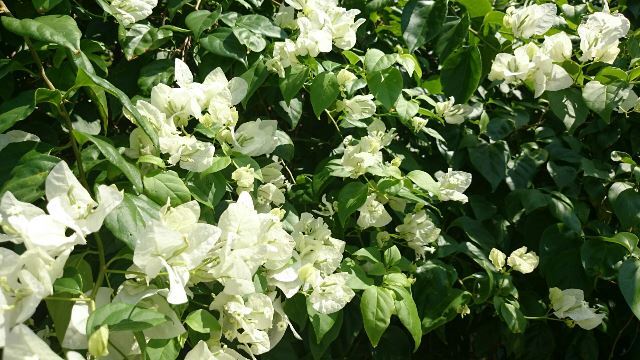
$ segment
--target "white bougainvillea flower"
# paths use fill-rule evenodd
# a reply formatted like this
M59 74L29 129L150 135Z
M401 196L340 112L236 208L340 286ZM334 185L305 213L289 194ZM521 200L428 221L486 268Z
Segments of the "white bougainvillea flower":
M590 308L588 304L584 299L584 292L580 289L568 289L562 290L556 287L549 289L549 296L554 313L559 318L568 318L572 320L582 328L586 330L592 330L601 324L605 316L604 314L597 313L595 308Z
M376 110L376 106L373 100L374 99L373 95L357 95L350 99L341 100L336 103L336 107L338 111L343 111L345 116L345 120L350 121L356 121L369 118L375 114Z
M323 278L318 282L313 285L313 291L309 297L309 301L314 310L323 314L330 314L338 311L344 307L355 295L354 291L346 284L348 273L335 273Z
M34 249L41 249L53 256L56 256L67 250L72 248L77 244L85 244L84 238L73 234L69 236L66 235L66 226L55 218L46 214L43 210L31 204L19 201L15 197L11 192L7 191L2 197L0 201L0 225L5 234L0 234L0 242L9 241L17 244L24 243L27 250Z
M462 171L454 171L450 167L446 173L439 171L434 174L438 182L439 189L437 195L438 199L442 201L458 201L464 203L468 202L468 197L462 193L471 185L472 179L472 174Z
M254 185L255 177L255 171L250 165L246 165L238 168L232 173L231 177L236 183L239 188L244 189L248 189L252 190Z
M546 36L542 46L542 50L546 55L550 57L553 62L561 63L571 58L573 49L571 40L568 35L564 32L560 32L550 36Z
M66 162L62 161L51 170L45 182L45 191L48 202L47 209L50 215L57 220L75 231L81 236L96 232L100 229L107 215L123 201L123 193L114 186L101 185L97 186L97 202L92 199L89 193L80 183L70 170Z
M508 84L513 84L527 79L531 71L535 68L535 64L530 61L528 56L518 56L505 53L497 54L492 64L491 70L488 76L488 79L493 81L498 80L503 80Z
M136 22L145 19L152 14L153 10L157 5L158 0L113 0L109 5L109 12L115 17L117 21L125 27L129 27Z
M577 30L581 40L580 47L582 54L579 61L599 61L612 64L620 52L619 46L619 39L627 35L630 29L630 22L621 14L611 14L607 12L597 12L588 16L586 21L579 26Z
M274 16L274 23L281 28L286 29L297 29L297 24L295 20L295 8L281 4L278 11Z
M407 245L415 251L418 258L423 258L426 252L431 252L435 250L431 245L437 240L440 234L440 229L435 226L424 210L418 211L420 212L407 214L402 225L397 226L396 229L400 236L407 241Z
M365 21L365 19L361 19L355 20L355 18L360 12L358 9L352 9L348 10L340 7L333 7L331 11L328 12L329 21L329 25L332 35L332 40L335 46L343 50L352 49L356 42L356 31Z
M459 124L463 123L465 119L471 116L476 110L474 107L464 104L455 104L455 97L450 97L449 99L443 102L439 102L435 104L435 113L443 118L444 118L445 122L451 124Z
M215 346L210 347L207 342L200 340L193 348L185 357L185 360L249 360L234 350L229 348L225 345L218 344Z
M235 130L234 137L234 149L245 155L254 157L271 153L276 148L277 144L276 132L277 128L277 120L265 120L257 119L257 120L243 123Z
M563 18L556 15L557 11L556 5L551 3L548 3L539 5L535 4L518 8L514 7L509 7L503 20L504 26L510 28L515 37L526 39L536 35L543 35L554 26L566 23Z
M527 247L521 247L511 253L507 260L507 264L514 270L520 272L524 274L530 273L537 267L539 262L539 258L535 252L527 252Z
M376 194L370 194L363 205L358 210L360 214L357 220L357 225L364 229L371 227L381 227L387 225L392 219L391 217L384 207L385 206L376 199Z
M199 206L195 200L172 208L167 205L160 210L160 220L153 220L146 225L144 234L139 238L135 248L133 260L134 264L144 272L149 280L155 278L164 267L168 275L170 286L167 301L172 304L179 304L187 302L187 297L185 288L190 277L189 271L196 269L207 256L220 236L220 229L215 226L198 222L200 211Z
M0 135L0 151L12 143L16 143L20 142L31 141L39 142L40 138L33 134L19 130L11 130L4 133Z
M489 255L489 259L494 266L498 271L500 271L504 268L505 264L506 256L503 252L498 249L494 248L492 248Z
M296 56L297 51L296 44L291 39L287 39L282 42L278 42L274 43L274 47L273 54L271 59L267 60L265 64L269 70L277 73L281 78L285 77L285 69L291 66L291 65L299 63L299 62Z
M296 54L300 56L304 56L308 55L312 57L316 57L321 53L326 53L332 51L332 34L329 28L325 27L319 27L317 23L315 24L307 17L297 18L297 23L300 33L296 41Z
M7 337L6 345L3 351L3 360L45 359L50 360L63 360L63 358L59 356L39 337L28 327L22 324L14 326Z

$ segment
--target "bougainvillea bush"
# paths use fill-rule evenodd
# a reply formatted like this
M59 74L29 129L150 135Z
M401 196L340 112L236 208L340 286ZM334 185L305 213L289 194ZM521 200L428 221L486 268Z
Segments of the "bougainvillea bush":
M640 357L640 193L640 100L634 88L640 76L640 3L636 1L366 0L6 0L0 2L0 348L3 359L473 359L636 359Z

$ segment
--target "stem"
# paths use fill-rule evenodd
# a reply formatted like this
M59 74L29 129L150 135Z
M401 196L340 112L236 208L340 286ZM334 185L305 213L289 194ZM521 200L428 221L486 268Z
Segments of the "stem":
M626 329L631 323L635 316L636 315L632 314L631 315L628 320L622 328L618 333L614 341L608 358L609 360L613 359L615 351L615 349L622 335Z
M70 298L51 296L47 296L44 300L60 301L77 302L91 302L92 300L93 299L87 298Z
M104 280L106 267L105 264L105 257L104 244L98 231L94 235L96 242L98 251L99 265L100 269L93 287L91 295L92 298L96 298L95 297Z
M131 271L124 270L110 269L106 269L105 272L108 273L123 274L128 275L145 276L147 275L141 272ZM159 275L163 275L164 274L161 272L157 274ZM164 273L165 276L167 274L165 273Z
M343 137L340 129L339 126L331 114L328 110L325 110L326 113L331 121L334 125L341 137Z
M564 322L564 320L545 316L538 317L524 316L525 319L530 320L547 320Z

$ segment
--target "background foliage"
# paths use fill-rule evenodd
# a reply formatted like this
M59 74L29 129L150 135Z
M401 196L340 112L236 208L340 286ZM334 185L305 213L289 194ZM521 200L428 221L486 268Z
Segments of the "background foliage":
M249 88L238 107L239 121L274 119L289 138L273 151L286 166L283 172L292 185L281 208L294 215L319 209L325 200L337 202L337 214L324 217L335 238L347 241L341 270L351 272L361 282L352 301L343 310L329 315L309 312L302 295L287 300L284 309L303 340L297 340L289 330L279 344L260 358L374 358L378 359L435 358L621 358L640 358L640 265L637 234L640 226L640 170L636 163L640 149L640 115L616 111L623 100L616 94L638 82L640 50L640 5L633 1L612 1L610 6L631 20L631 29L614 64L567 62L562 64L575 81L575 86L536 98L526 86L504 93L487 76L497 53L510 53L514 39L503 26L504 11L514 3L503 0L368 1L344 0L340 6L360 10L365 23L358 28L356 47L302 58L300 64L286 68L284 78L266 68L274 43L288 36L271 21L280 3L260 0L199 1L163 0L148 18L126 29L105 12L103 1L49 0L5 0L0 43L0 130L19 129L37 135L41 140L10 144L0 151L0 192L10 191L20 200L43 206L45 176L61 158L67 161L77 173L80 160L90 187L111 182L125 191L125 200L100 230L111 272L105 274L95 241L76 248L52 297L71 297L107 283L116 290L129 266L138 228L144 228L146 214L165 204L167 196L173 206L195 199L201 204L201 220L214 224L236 195L232 172L247 163L256 169L269 163L267 156L253 158L218 147L214 168L200 175L177 167L168 169L151 158L131 159L117 149L129 147L129 135L135 127L125 113L135 113L135 100L148 97L154 85L174 82L175 58L182 58L200 79L219 66L228 79L243 78ZM357 74L360 83L346 93L374 95L379 119L398 133L393 142L383 150L385 160L402 157L399 174L369 174L355 178L332 176L330 160L340 159L336 150L348 134L360 138L366 131L336 108L336 101L346 98L335 77L342 68ZM362 229L357 223L357 212L370 192L425 207L441 232L436 251L419 260L399 237L379 242L383 229L393 233L408 212L388 209L393 221L387 227ZM193 300L174 309L190 332L170 341L143 340L146 358L181 358L218 323L207 310L212 297L207 287L195 287ZM550 318L549 291L550 287L583 289L587 301L607 316L602 325L590 331ZM473 174L467 203L438 201L421 172L432 174L449 168ZM47 300L34 313L31 324L35 330L55 329L47 339L52 349L61 353L61 329L67 326L72 302ZM493 247L508 253L525 245L541 257L537 270L529 274L497 271L487 256ZM453 96L457 103L482 103L483 114L460 125L447 124L423 96L437 101ZM74 141L63 127L76 120L99 121L100 135L74 134ZM592 96L583 91L586 82L598 80L605 88ZM581 20L567 18L566 31L574 33ZM601 2L587 2L585 12L600 11ZM415 115L427 119L425 128L416 132ZM189 128L200 140L211 137L206 131ZM73 154L78 143L81 160Z

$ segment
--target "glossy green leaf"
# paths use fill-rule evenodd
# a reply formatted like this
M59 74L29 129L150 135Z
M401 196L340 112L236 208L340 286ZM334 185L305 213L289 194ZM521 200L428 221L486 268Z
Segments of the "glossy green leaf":
M447 10L448 4L448 0L411 0L403 7L401 27L403 38L410 52L414 51L422 46L428 41L438 35L443 25Z
M336 75L331 72L323 72L317 76L313 81L310 88L311 102L316 117L319 117L321 113L335 102L339 93L339 87Z
M174 207L189 201L191 197L190 191L175 171L157 171L152 173L147 174L143 177L144 193L151 199L160 205L165 205L169 201L172 207Z
M345 224L348 217L352 214L365 203L368 193L368 189L367 185L359 182L351 182L343 187L338 194L338 216L342 224Z
M373 347L377 346L380 339L390 323L391 317L395 310L395 306L393 298L389 290L375 286L371 286L363 292L360 302L360 308L363 319L364 328Z
M56 44L65 47L75 52L80 52L80 43L81 33L74 19L67 15L48 15L30 19L18 19L7 16L1 18L3 26L9 31L22 36L41 41Z
M482 75L482 61L480 52L478 48L474 46L465 46L457 49L446 58L442 64L441 77L440 81L442 83L444 94L449 97L454 97L457 103L461 104L467 102L477 89Z

